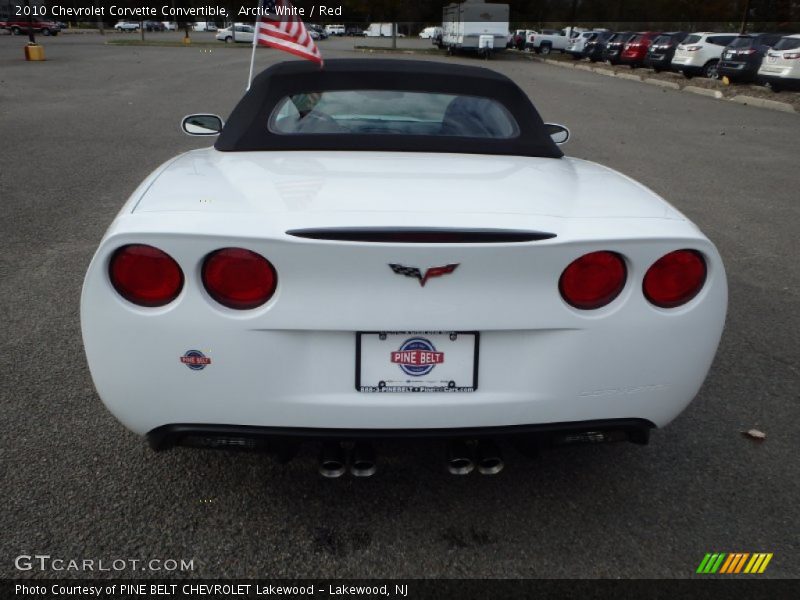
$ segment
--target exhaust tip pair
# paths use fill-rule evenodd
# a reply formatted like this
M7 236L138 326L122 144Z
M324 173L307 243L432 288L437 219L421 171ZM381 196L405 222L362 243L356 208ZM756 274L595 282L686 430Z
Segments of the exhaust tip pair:
M478 472L483 475L496 475L504 469L504 461L499 447L492 440L479 440L471 442L463 440L457 440L449 443L447 453L447 468L449 473L453 475L467 475L477 468Z
M325 478L338 478L345 474L348 468L347 451L341 442L324 442L321 447L319 459L319 473ZM352 447L350 453L349 469L352 476L357 477L370 477L376 473L377 468L374 449L371 444L364 442L356 442Z

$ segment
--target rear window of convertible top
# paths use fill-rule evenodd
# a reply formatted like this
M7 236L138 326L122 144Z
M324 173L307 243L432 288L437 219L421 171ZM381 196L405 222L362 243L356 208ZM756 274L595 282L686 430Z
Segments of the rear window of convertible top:
M278 103L270 116L268 126L270 131L277 134L292 135L314 134L359 135L387 134L393 135L454 136L477 138L509 139L518 136L519 130L517 123L507 109L494 99L473 96L386 90L347 90L296 94L285 98Z

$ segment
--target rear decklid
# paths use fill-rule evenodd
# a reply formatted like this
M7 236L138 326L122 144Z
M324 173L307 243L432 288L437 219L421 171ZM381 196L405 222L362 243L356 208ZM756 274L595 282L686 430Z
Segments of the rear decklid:
M541 218L628 218L685 219L680 213L645 187L610 169L583 160L503 156L376 152L249 152L227 153L206 149L185 153L166 165L132 200L132 210L135 214L177 212L184 213L269 215L270 220L291 227L336 223L354 226L369 223L448 226L459 220L474 220L488 226Z

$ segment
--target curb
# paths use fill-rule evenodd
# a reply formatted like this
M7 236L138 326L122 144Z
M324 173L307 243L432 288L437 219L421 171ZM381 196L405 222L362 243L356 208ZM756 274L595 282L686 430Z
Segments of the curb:
M723 96L722 92L705 88L693 86L684 86L683 91L711 97L722 100Z
M740 94L732 97L725 97L721 91L695 86L686 86L682 87L677 83L625 73L620 73L604 67L594 67L580 63L574 64L546 58L530 57L530 59L564 68L574 68L580 70L593 72L601 75L615 77L622 79L637 81L669 89L677 90L713 98L761 108L769 109L787 113L799 114L793 105L788 103Z
M544 62L563 68L574 68L577 66L573 64L561 61L557 61L549 59L544 59Z
M790 104L746 95L737 95L727 99L730 101L746 105L750 105L785 112L796 113L795 107Z
M648 78L643 79L644 83L648 83L649 84L671 89L680 90L679 84L672 82L656 79Z

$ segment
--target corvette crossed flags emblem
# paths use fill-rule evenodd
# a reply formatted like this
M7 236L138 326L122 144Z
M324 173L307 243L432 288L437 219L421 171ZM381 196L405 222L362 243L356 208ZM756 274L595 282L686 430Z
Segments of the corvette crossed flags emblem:
M415 267L410 267L398 264L388 264L394 273L418 279L421 286L424 287L428 279L441 276L452 273L460 265L458 263L441 266L433 267L426 270L423 274L419 268Z

